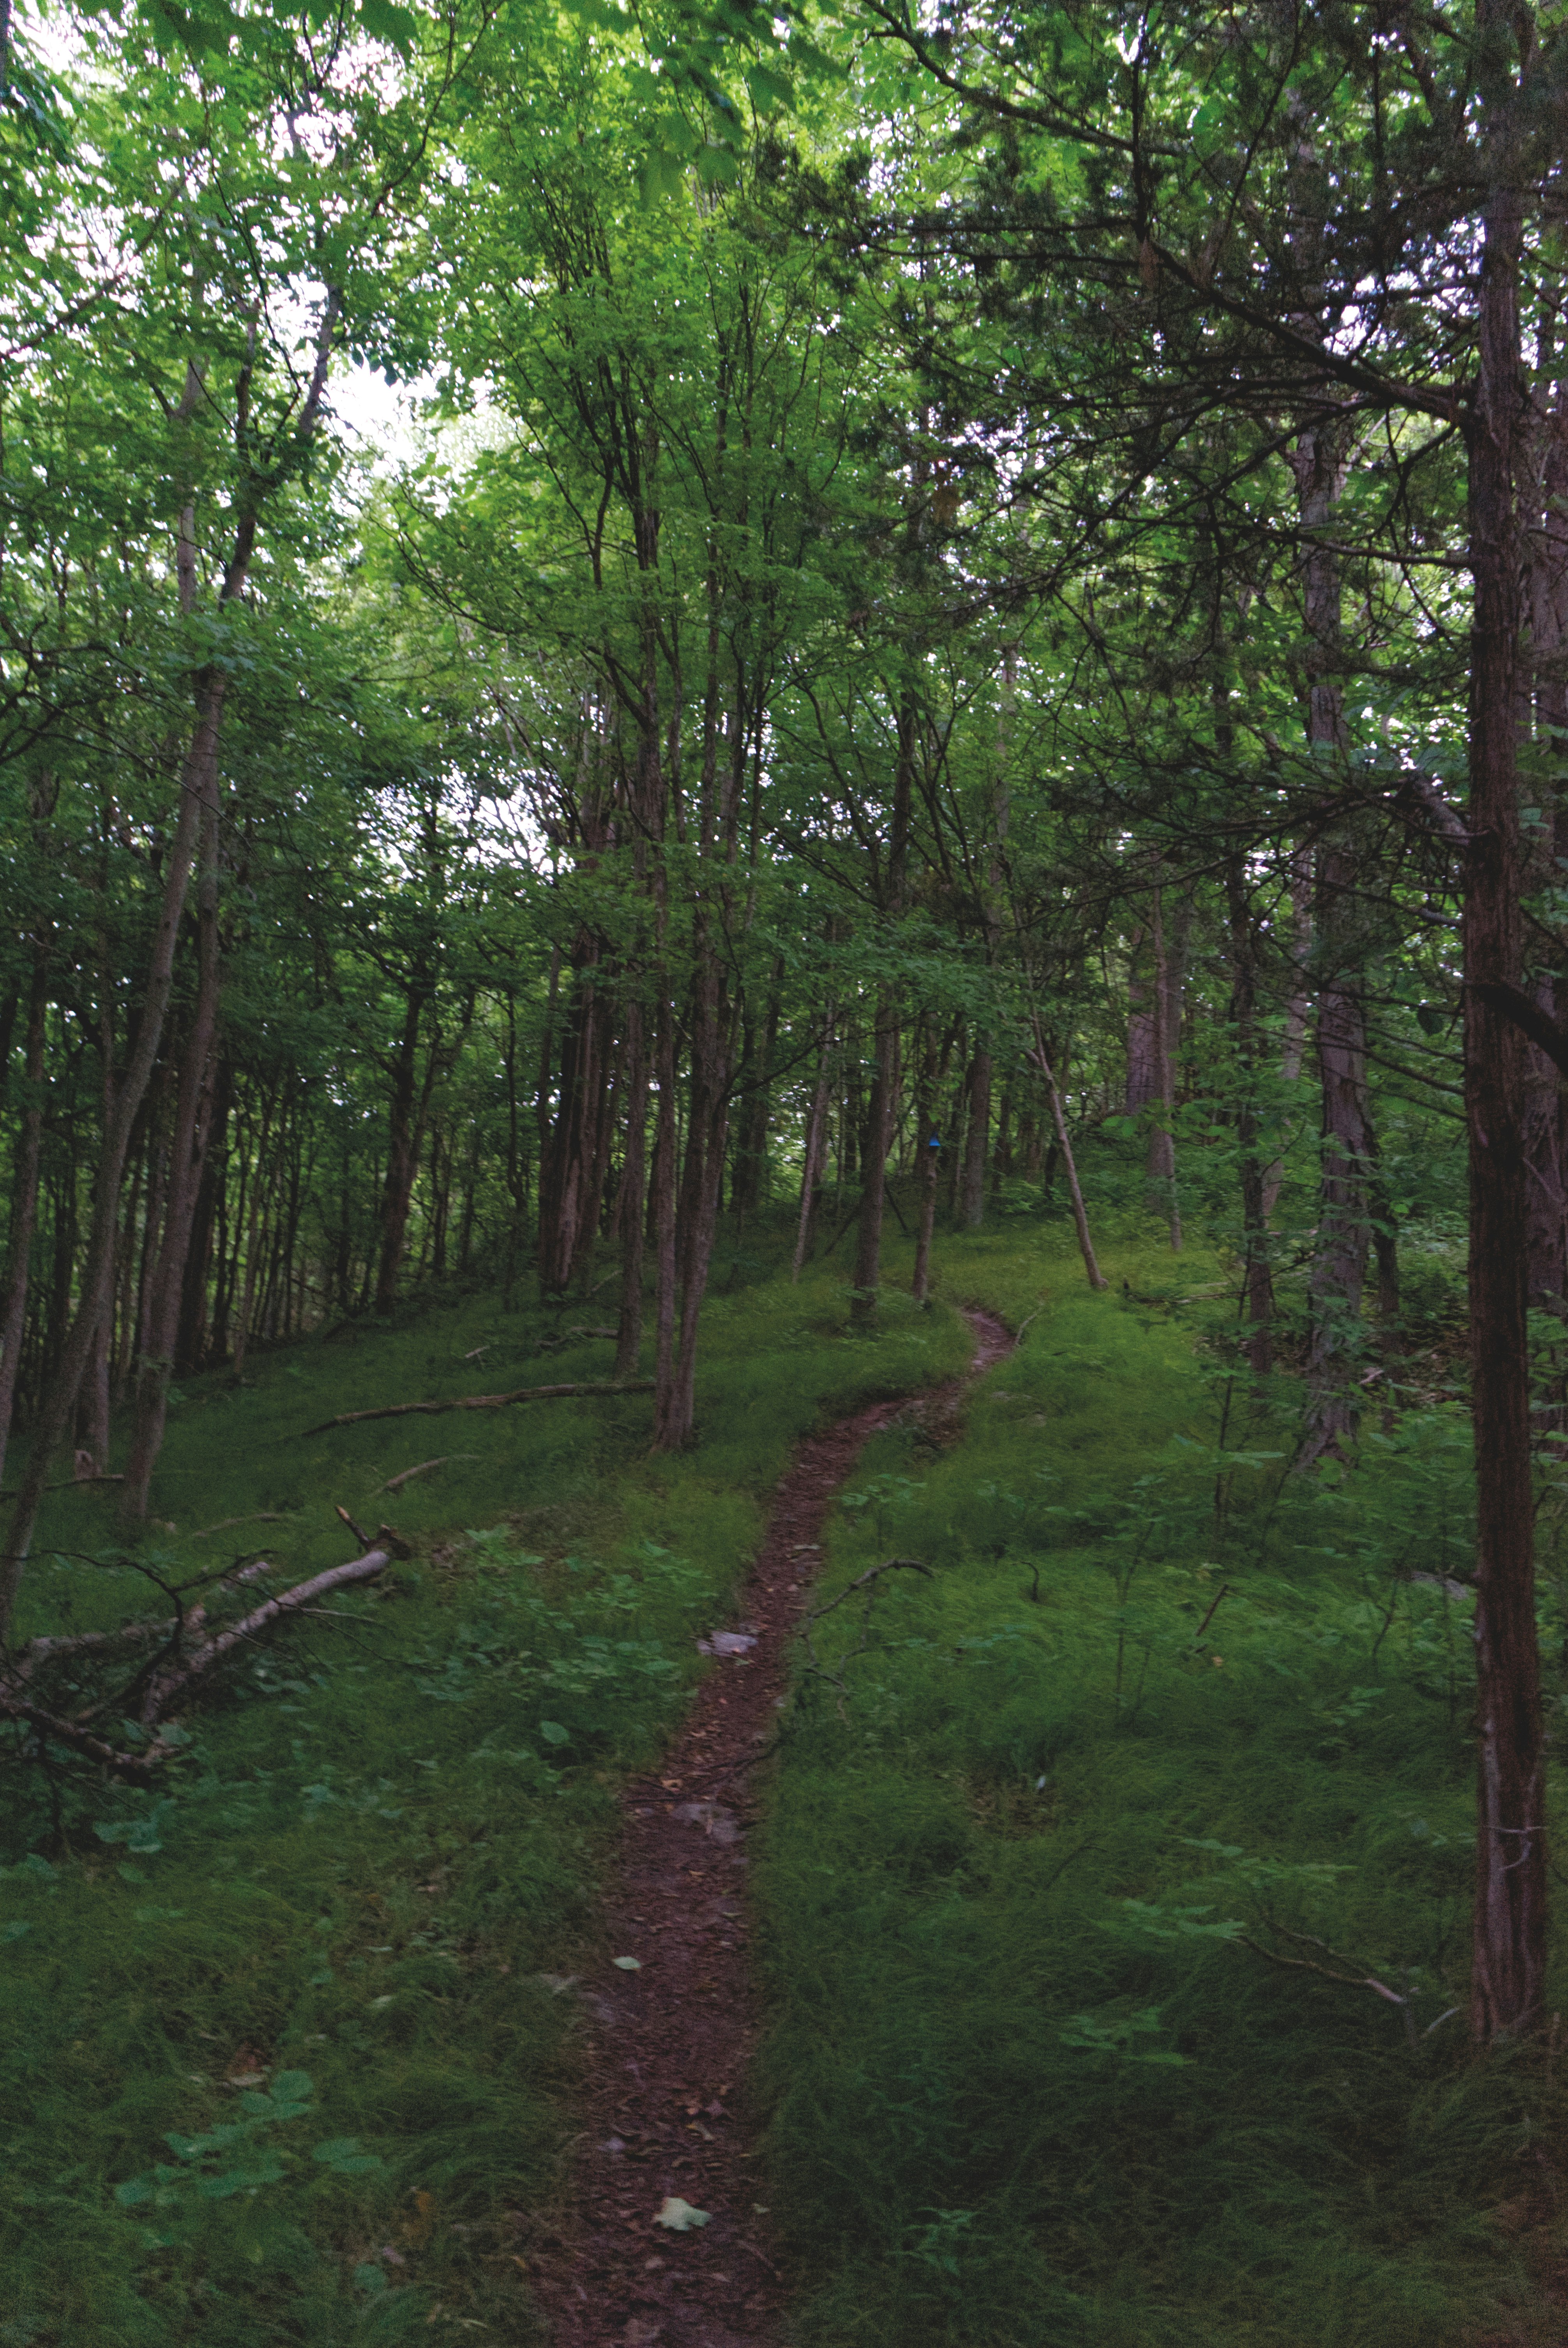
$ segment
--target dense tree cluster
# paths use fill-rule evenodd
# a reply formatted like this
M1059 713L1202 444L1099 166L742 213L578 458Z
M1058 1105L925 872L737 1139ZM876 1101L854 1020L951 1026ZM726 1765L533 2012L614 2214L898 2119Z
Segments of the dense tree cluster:
M833 27L477 9L418 15L367 0L359 13L128 13L76 23L65 64L11 41L0 129L0 778L10 892L0 942L0 1070L10 1223L0 1345L0 1431L27 1437L4 1575L14 1591L52 1473L108 1474L111 1408L130 1412L124 1517L146 1517L173 1376L349 1313L391 1310L410 1280L477 1269L563 1297L615 1286L615 1377L652 1367L656 1445L689 1442L702 1308L717 1246L769 1210L796 1219L796 1262L854 1233L853 1312L874 1327L885 1216L917 1231L921 1296L939 1215L973 1227L1020 1184L1055 1186L1100 1282L1073 1146L1091 1128L1138 1138L1173 1249L1194 1207L1235 1249L1245 1375L1298 1371L1301 1467L1352 1453L1360 1418L1399 1386L1401 1235L1469 1196L1479 1491L1481 1807L1475 2028L1487 2038L1537 2016L1543 1951L1542 1745L1534 1661L1528 1308L1555 1315L1568 1286L1560 761L1568 690L1568 324L1560 250L1562 34L1490 0L1463 10L859 6ZM421 387L420 454L373 470L345 418L351 362Z

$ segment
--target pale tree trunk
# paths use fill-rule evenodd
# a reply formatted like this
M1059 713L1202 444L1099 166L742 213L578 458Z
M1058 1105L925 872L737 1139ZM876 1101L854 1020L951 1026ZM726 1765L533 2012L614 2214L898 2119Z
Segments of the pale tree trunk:
M792 1284L798 1284L813 1240L822 1176L825 1164L835 1052L835 1006L830 1003L824 1021L817 1075L809 1108L804 1144L800 1206L791 1273Z
M873 1082L861 1171L862 1183L853 1285L852 1324L865 1332L873 1327L876 1317L886 1161L896 1124L898 1081L900 1008L893 990L885 987L878 995L875 1031ZM917 713L907 699L899 707L884 914L896 922L903 913L910 829Z
M1045 1084L1061 1159L1067 1177L1077 1237L1089 1284L1094 1291L1103 1291L1109 1284L1098 1266L1059 1087L1045 1046L1038 1013L1033 1019L1035 1047L1030 1056Z
M1522 212L1504 160L1487 203L1479 311L1479 376L1467 429L1472 608L1469 832L1464 865L1465 1085L1470 1169L1470 1287L1477 1512L1476 1699L1478 1796L1471 2026L1481 2044L1536 2028L1543 2013L1547 1920L1544 1757L1535 1611L1527 1333L1527 1194L1522 1128L1523 1042L1490 990L1518 986L1522 970L1517 738L1521 565L1514 503L1515 430L1523 407L1518 296ZM1480 0L1477 33L1494 43L1506 39L1510 23L1498 0ZM1492 108L1518 104L1512 88Z

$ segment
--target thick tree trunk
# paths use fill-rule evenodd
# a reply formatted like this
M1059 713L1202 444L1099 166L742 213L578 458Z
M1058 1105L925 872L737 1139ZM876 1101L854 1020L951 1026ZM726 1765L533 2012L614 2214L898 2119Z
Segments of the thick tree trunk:
M1494 185L1488 200L1480 300L1479 377L1467 433L1472 605L1469 835L1464 863L1465 1085L1470 1172L1470 1282L1477 1502L1476 1699L1478 1798L1471 2025L1481 2044L1537 2027L1543 2012L1547 1908L1543 1746L1535 1614L1526 1311L1528 1279L1522 1039L1477 989L1520 983L1522 957L1517 742L1521 563L1514 506L1514 435L1523 405L1518 294L1522 225L1517 191ZM1495 40L1507 33L1499 0L1481 0L1477 28Z

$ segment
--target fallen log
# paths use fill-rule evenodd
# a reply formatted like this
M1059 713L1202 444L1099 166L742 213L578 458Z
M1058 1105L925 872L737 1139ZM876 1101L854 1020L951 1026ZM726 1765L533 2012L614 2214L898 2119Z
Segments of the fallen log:
M144 1701L141 1717L143 1726L155 1725L170 1699L227 1654L279 1619L309 1606L314 1600L339 1587L376 1578L391 1561L394 1553L391 1546L377 1546L355 1560L327 1570L267 1601L236 1623L210 1639L175 1670L154 1674Z
M522 1388L501 1394L402 1404L338 1415L304 1431L302 1438L318 1435L334 1427L410 1415L438 1415L456 1410L498 1409L534 1400L633 1394L652 1391L655 1381L649 1379L611 1383L574 1382Z
M312 1608L313 1601L333 1590L375 1578L396 1553L391 1541L373 1548L359 1559L326 1570L268 1600L236 1622L150 1673L140 1712L140 1725L153 1732L151 1742L141 1752L115 1747L81 1720L67 1717L28 1693L25 1673L44 1661L94 1646L142 1642L176 1632L175 1622L128 1625L117 1632L92 1632L32 1642L9 1665L0 1663L0 1717L33 1725L41 1734L126 1780L142 1781L180 1748L158 1735L169 1703L239 1647L279 1620ZM182 1638L205 1627L206 1608L197 1607L177 1627ZM241 1578L251 1578L272 1569L262 1563L247 1569Z

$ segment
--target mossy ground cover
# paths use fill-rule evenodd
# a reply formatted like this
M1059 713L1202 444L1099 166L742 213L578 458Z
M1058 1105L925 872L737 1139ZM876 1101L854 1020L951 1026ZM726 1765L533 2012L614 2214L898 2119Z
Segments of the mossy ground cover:
M893 1552L933 1569L884 1578L868 1627L859 1601L840 1606L803 1653L758 1883L777 2019L767 2057L773 2199L804 2281L797 2341L951 2348L1371 2348L1536 2333L1519 2233L1551 2206L1539 2164L1564 2114L1540 2060L1469 2064L1463 2012L1472 1847L1467 1598L1444 1585L1471 1552L1467 1420L1450 1405L1370 1425L1352 1473L1294 1477L1289 1380L1262 1406L1228 1384L1224 1266L1135 1241L1103 1247L1110 1292L1091 1295L1066 1234L1024 1222L943 1251L943 1296L989 1304L1025 1329L1021 1347L975 1392L964 1441L940 1452L910 1428L876 1440L836 1516L825 1592ZM1553 1658L1563 1636L1550 1595L1542 1620ZM1323 1972L1377 1976L1389 1999Z
M701 1448L676 1462L650 1459L647 1396L376 1422L303 1440L301 1431L336 1411L606 1374L610 1346L565 1334L597 1311L507 1313L479 1293L256 1360L243 1389L217 1375L185 1390L154 1491L161 1524L135 1554L172 1582L265 1542L293 1580L355 1553L333 1506L374 1525L386 1516L415 1545L414 1561L258 1651L185 1721L194 1741L158 1790L144 1793L21 1762L6 1766L0 1918L0 2337L8 2348L234 2348L384 2342L445 2322L518 2341L532 2336L526 2269L531 2225L555 2196L570 2113L574 2000L560 1980L582 1960L620 1768L653 1753L699 1662L694 1637L723 1618L794 1437L822 1416L952 1374L967 1354L962 1323L896 1306L874 1344L845 1336L846 1302L833 1272L714 1296L704 1321ZM114 1563L113 1488L59 1494L45 1523L18 1635L109 1625L160 1601L129 1560ZM386 1495L387 1478L443 1453L451 1463ZM277 1516L198 1539L222 1518Z

